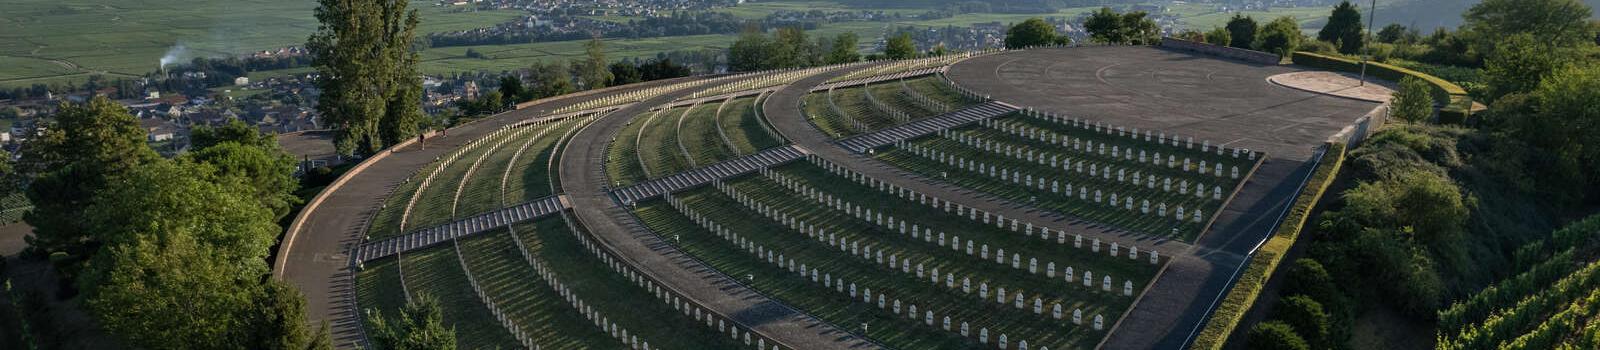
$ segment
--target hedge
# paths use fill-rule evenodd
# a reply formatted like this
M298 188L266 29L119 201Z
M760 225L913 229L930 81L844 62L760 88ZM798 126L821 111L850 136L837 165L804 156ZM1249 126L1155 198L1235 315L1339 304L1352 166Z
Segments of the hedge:
M1473 103L1467 92L1458 85L1437 77L1401 67L1369 61L1367 72L1378 78L1397 82L1406 77L1415 77L1423 80L1433 87L1432 94L1440 108L1439 123L1461 123L1470 115ZM1292 60L1296 64L1331 70L1350 72L1361 72L1361 62L1349 59L1302 51L1298 51L1293 54Z
M1297 239L1312 210L1332 183L1346 157L1344 143L1327 143L1322 163L1314 170L1305 187L1301 190L1283 221L1266 243L1248 260L1248 264L1237 280L1194 339L1189 349L1198 350L1213 350L1222 349L1228 339L1255 301L1269 278Z

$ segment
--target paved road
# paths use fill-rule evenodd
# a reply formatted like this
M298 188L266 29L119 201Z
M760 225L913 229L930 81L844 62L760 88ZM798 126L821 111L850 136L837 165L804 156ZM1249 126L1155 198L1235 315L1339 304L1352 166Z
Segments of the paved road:
M580 223L596 236L601 244L616 253L637 269L677 292L759 334L794 349L837 349L870 348L875 346L779 302L758 294L717 271L698 262L662 241L639 223L635 217L615 201L606 188L607 177L603 172L607 145L632 117L646 113L650 107L665 104L676 98L689 95L696 88L691 88L630 106L603 117L576 134L561 156L559 170L561 184Z
M1090 120L1107 121L1117 125L1188 135L1232 147L1266 151L1269 157L1218 217L1216 223L1186 254L1178 255L1102 346L1113 349L1180 348L1208 313L1215 299L1229 287L1231 278L1248 253L1269 233L1312 167L1318 145L1378 105L1295 90L1268 83L1266 77L1301 70L1295 67L1258 65L1148 47L1084 47L1015 51L969 59L950 68L948 77L962 86L1013 104Z
M348 253L359 241L367 222L394 188L420 168L447 152L506 125L548 114L555 109L580 102L629 90L616 90L593 95L559 98L525 109L504 113L450 129L447 136L429 138L424 147L411 146L395 150L390 156L374 162L345 185L327 194L322 204L296 222L301 229L289 232L278 253L280 257L274 267L274 275L297 287L306 298L307 319L314 324L329 322L335 340L339 345L348 346L359 340L359 327L355 313ZM674 81L658 81L639 85L645 87L669 83Z

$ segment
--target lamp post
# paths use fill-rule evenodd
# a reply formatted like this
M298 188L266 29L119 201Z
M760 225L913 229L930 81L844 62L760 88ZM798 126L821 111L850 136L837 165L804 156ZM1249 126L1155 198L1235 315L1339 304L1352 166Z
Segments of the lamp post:
M1363 46L1365 49L1367 45L1371 43L1371 35L1375 21L1376 0L1372 0L1368 15L1369 23L1366 29L1367 33L1363 37L1369 40ZM1362 55L1363 59L1362 60L1359 86L1364 86L1368 61L1370 58L1370 53Z

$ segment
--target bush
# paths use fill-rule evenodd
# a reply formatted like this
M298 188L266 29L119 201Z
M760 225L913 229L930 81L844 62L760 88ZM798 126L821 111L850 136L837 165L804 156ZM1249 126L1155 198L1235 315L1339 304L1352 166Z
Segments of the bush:
M1259 324L1250 330L1248 337L1247 348L1255 350L1310 350L1309 344L1303 338L1296 334L1294 329L1289 325L1282 322L1273 321Z
M1321 303L1305 295L1293 295L1280 300L1274 312L1275 318L1294 328L1299 335L1311 344L1318 344L1317 348L1321 349L1328 348L1329 343L1329 318Z

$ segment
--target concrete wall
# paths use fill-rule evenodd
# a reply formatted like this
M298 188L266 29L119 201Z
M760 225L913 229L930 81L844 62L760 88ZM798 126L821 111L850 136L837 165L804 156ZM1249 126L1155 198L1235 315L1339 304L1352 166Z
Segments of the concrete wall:
M1280 63L1281 59L1278 55L1265 52L1213 45L1168 37L1163 37L1160 46L1172 49L1225 58L1239 60L1257 64L1276 65Z

